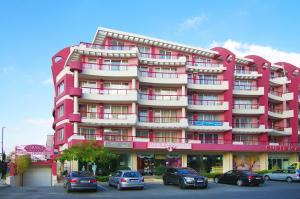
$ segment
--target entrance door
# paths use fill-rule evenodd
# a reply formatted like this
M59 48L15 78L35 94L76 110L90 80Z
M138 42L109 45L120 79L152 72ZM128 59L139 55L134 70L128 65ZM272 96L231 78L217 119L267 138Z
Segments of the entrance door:
M52 176L51 166L42 166L40 167L32 167L27 170L23 175L23 186L29 186L33 187L42 186L51 186Z

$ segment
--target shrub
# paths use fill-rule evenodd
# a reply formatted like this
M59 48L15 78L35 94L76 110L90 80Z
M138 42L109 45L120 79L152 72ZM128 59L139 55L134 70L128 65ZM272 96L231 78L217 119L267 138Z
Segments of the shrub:
M160 176L164 174L164 172L165 174L167 169L166 166L161 166L163 165L156 167L154 173L156 175Z
M221 174L219 173L201 173L199 174L208 178L214 178L215 176Z
M107 176L97 176L95 177L97 181L102 182L107 182L109 177Z

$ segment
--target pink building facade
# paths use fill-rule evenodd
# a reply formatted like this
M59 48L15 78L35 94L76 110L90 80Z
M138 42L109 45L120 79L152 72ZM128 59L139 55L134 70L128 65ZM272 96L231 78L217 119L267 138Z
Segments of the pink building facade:
M59 153L77 143L94 140L120 155L120 165L140 170L144 174L151 174L158 165L175 166L188 166L207 172L222 172L234 168L240 168L256 170L269 169L275 166L286 168L289 163L299 160L298 108L300 101L298 97L300 76L298 67L285 62L272 63L261 57L254 55L239 57L225 48L218 47L208 50L144 36L99 27L92 42L64 48L52 57L52 70L55 92L53 114L54 144L55 150ZM53 168L60 172L61 165Z

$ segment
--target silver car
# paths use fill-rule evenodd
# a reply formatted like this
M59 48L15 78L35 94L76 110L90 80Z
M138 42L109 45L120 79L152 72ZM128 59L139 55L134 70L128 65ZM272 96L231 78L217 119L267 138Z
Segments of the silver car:
M108 180L109 186L113 186L117 188L119 190L121 190L125 188L136 188L143 189L144 187L144 179L138 171L124 170L119 170L114 174L109 177L109 182Z
M278 180L290 182L296 181L300 181L300 177L297 173L296 170L277 170L270 173L266 173L264 176L265 181L270 180Z

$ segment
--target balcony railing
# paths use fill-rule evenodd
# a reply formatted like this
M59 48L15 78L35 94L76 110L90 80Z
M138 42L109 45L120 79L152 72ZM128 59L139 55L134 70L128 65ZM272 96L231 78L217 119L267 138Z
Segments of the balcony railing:
M283 92L279 91L270 90L270 92L269 90L270 94L277 96L280 96L280 98L283 94Z
M202 79L192 78L188 78L188 83L195 84L210 85L221 85L223 81L224 80L218 79Z
M129 67L137 67L137 65L129 64L101 64L85 62L82 62L82 67L83 69L92 70L110 71L127 71Z
M156 123L179 123L181 119L185 118L183 117L155 117L157 116L153 117L143 116L139 116L139 122L143 122Z
M273 79L282 77L286 77L286 75L282 74L271 74L270 77L270 79Z
M170 55L161 54L147 53L140 53L141 57L145 58L160 59L169 59L176 60L184 56Z
M225 100L190 100L188 101L189 105L210 105L212 106L223 105L224 101Z
M260 105L258 104L234 104L234 109L258 109Z
M97 44L82 42L80 42L80 45L83 45L88 48L98 49L115 50L130 50L135 47L137 46L131 45L109 45Z
M190 120L188 121L189 125L200 126L221 126L223 125L223 121L217 120Z
M223 65L224 64L218 63L202 62L195 62L189 61L188 60L187 65L192 66L202 67L213 68L221 68Z
M92 112L85 112L81 111L80 113L83 119L112 119L123 120L128 119L129 116L134 114L136 113L108 113Z
M234 72L236 74L250 74L254 72L257 72L257 69L235 69Z
M82 88L82 92L85 93L95 94L102 95L125 95L129 94L129 92L134 90L136 89L121 89L105 88L104 89L98 88L84 87L80 87Z
M248 123L233 123L233 128L259 128L260 124L257 122L248 122L250 123L246 122Z
M258 90L258 87L253 85L234 85L234 89L237 90Z
M142 77L156 78L171 79L175 79L179 78L180 73L181 74L186 74L184 73L164 72L151 72L139 70L139 75Z
M270 112L279 113L281 114L285 111L283 109L279 108L268 107L270 108L268 109Z
M154 94L152 95L144 93L139 93L139 98L145 100L159 100L174 101L178 101L183 97L185 96L183 95L164 95Z

